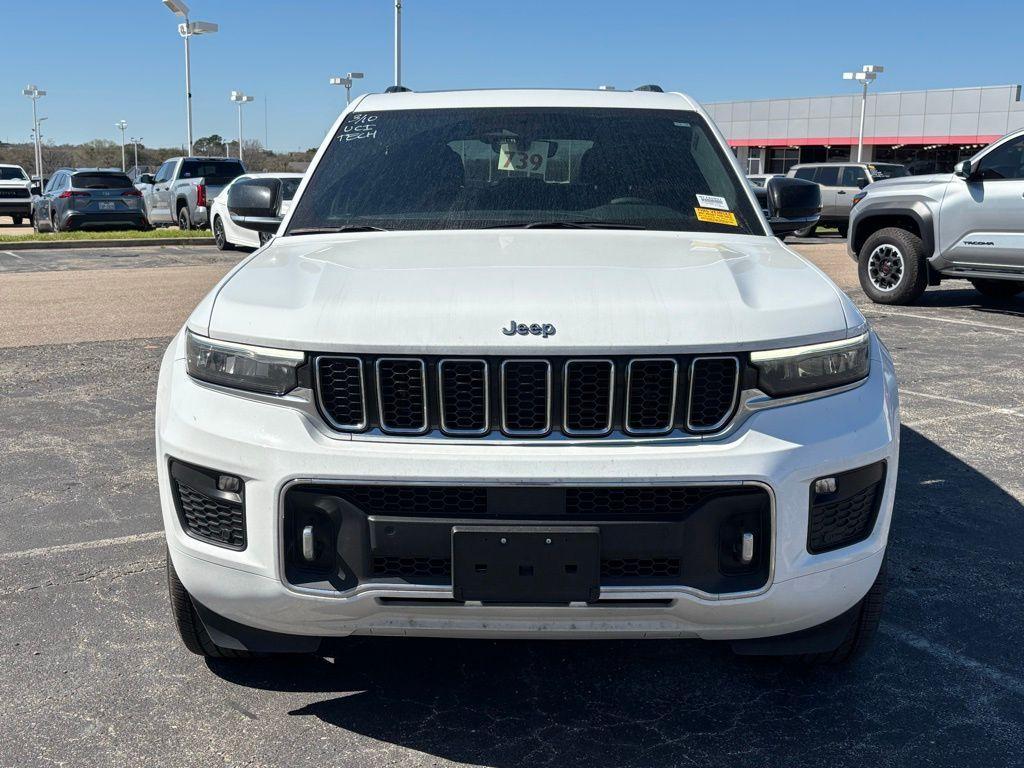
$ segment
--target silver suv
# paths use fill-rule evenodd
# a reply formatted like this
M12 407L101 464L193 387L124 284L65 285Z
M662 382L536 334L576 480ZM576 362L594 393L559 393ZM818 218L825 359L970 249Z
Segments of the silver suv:
M1009 299L1024 290L1024 129L1003 137L955 167L954 173L893 179L873 184L853 197L854 206L849 223L848 251L858 261L860 282L869 299L882 304L909 304L917 300L929 285L937 285L944 278L967 278L986 297Z
M868 184L882 180L908 176L908 170L903 165L882 163L831 163L800 164L794 166L788 171L788 176L815 182L821 187L822 209L818 224L795 232L797 236L806 237L815 235L817 226L836 227L843 238L848 235L848 222L852 206L853 197Z

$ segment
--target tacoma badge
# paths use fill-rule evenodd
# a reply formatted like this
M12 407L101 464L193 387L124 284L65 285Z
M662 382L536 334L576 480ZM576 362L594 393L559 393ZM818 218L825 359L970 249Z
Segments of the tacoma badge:
M539 335L545 338L556 334L555 326L549 323L541 324L534 323L529 325L522 323L517 324L513 319L508 328L502 328L502 333L508 336L517 335Z

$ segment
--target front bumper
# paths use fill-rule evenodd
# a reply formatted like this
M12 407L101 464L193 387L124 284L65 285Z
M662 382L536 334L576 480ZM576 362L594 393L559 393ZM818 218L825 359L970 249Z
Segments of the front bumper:
M17 216L30 217L32 204L31 199L21 198L13 199L0 199L0 216Z
M482 444L352 440L329 435L305 412L214 390L188 378L177 338L165 356L158 393L156 438L161 502L171 559L185 587L202 606L240 624L278 633L324 637L363 634L490 636L681 637L741 639L779 635L822 624L855 605L875 581L887 541L897 474L899 421L895 376L887 353L877 340L872 341L872 374L861 386L829 397L755 413L724 440L673 445L638 442L629 445L512 443ZM320 482L535 486L748 483L770 488L774 506L769 580L761 589L735 594L712 594L684 586L602 587L599 603L555 606L497 606L454 602L451 586L423 584L364 584L336 593L299 589L283 579L281 518L283 493L290 484ZM817 478L884 461L888 467L880 509L871 534L857 544L814 556L807 551L809 485ZM234 551L192 538L182 530L170 489L167 464L173 459L243 477L247 522L246 549Z

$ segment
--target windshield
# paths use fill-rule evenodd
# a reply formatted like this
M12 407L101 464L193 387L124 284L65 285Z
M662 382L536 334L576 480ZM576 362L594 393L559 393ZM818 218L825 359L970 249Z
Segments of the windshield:
M668 230L765 234L747 192L704 120L692 111L582 108L484 108L386 111L349 114L315 169L289 224L288 233L346 227L378 227L386 229L458 229L576 223Z
M910 175L908 170L903 165L893 164L872 164L868 166L871 173L872 179L875 181L893 178L904 177Z
M0 180L26 180L27 178L22 170L16 167L0 167Z

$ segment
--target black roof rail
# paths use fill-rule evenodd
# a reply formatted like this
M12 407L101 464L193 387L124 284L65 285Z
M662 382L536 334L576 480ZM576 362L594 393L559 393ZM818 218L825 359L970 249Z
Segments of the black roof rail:
M660 85L654 84L646 84L638 86L633 90L637 91L643 91L663 93L664 89Z
M383 93L396 93L413 92L410 88L404 86L398 85L387 86Z

